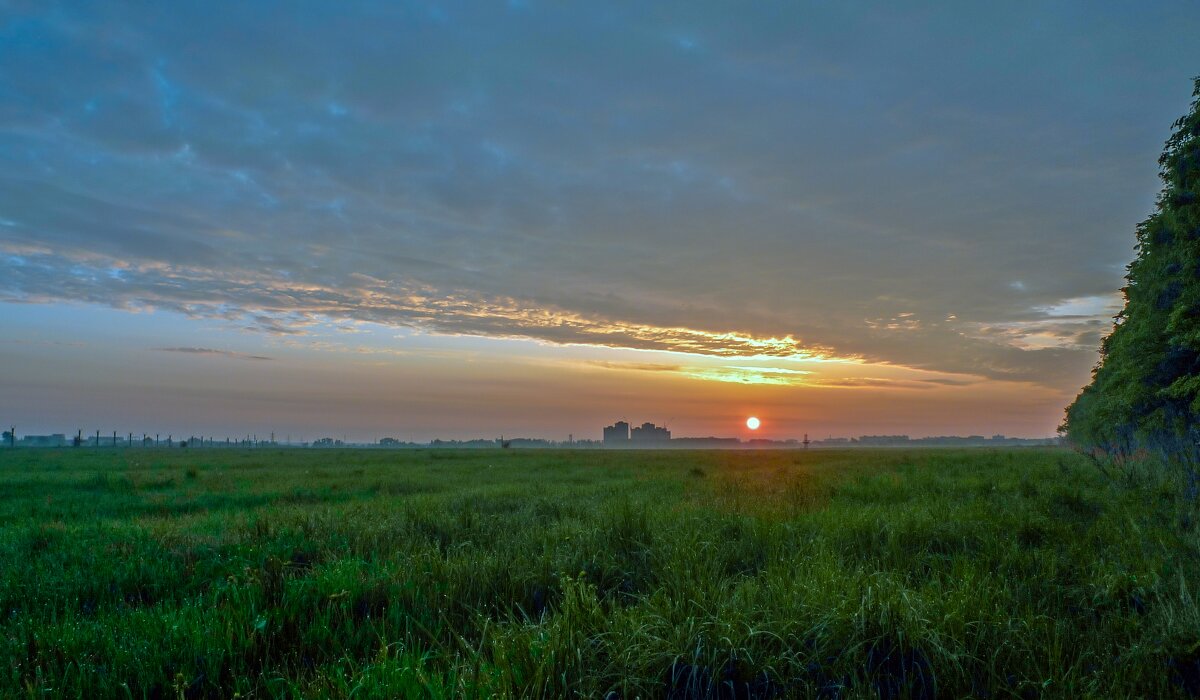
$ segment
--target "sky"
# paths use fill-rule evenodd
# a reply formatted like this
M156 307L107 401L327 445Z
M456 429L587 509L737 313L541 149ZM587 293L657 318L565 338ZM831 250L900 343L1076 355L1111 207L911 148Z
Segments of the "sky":
M1124 269L1134 254L1134 227L1152 211L1158 190L1157 158L1200 68L1200 10L1193 0L1128 3L1081 2L510 3L294 2L53 3L0 1L0 421L25 433L93 431L367 440L517 436L596 439L614 419L667 424L676 435L787 438L892 434L1053 436L1064 408L1086 382L1121 299ZM752 436L743 423L750 414L764 422Z

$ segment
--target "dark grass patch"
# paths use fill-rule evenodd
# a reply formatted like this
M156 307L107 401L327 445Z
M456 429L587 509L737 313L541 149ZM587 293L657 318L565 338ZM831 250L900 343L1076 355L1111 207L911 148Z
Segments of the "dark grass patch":
M719 669L676 661L672 662L665 674L664 687L664 696L670 700L767 700L784 696L784 688L772 680L767 672L752 673L735 660L730 660Z
M1177 688L1185 693L1187 697L1195 698L1200 697L1200 644L1197 647L1169 658L1167 664L1171 682Z
M1050 530L1042 524L1034 522L1023 522L1016 530L1016 539L1019 545L1024 548L1036 548L1041 546L1047 542L1050 535Z
M306 505L310 505L322 503L334 497L330 494L322 494L311 489L301 488L297 488L288 493L282 495L277 498L278 502L289 504Z
M912 700L931 700L937 696L937 685L930 660L926 654L918 648L903 645L889 635L873 642L867 650L865 664L865 672L881 700L898 700L903 697Z
M538 499L532 505L531 509L533 516L537 522L543 525L551 524L559 521L571 513L571 509L563 503L547 499Z
M221 511L238 511L257 508L274 502L276 499L266 494L229 494L202 493L196 496L179 495L162 497L151 497L162 500L146 500L138 502L126 510L127 514L137 514L160 518L172 518L190 515Z
M43 553L59 549L68 542L68 537L64 528L51 525L38 525L28 530L25 537L24 550L28 556L37 556Z
M176 487L176 480L172 476L158 479L147 479L136 482L136 489L140 491L159 491L172 489Z
M1095 500L1077 491L1058 490L1051 495L1048 500L1048 508L1051 515L1061 518L1070 518L1087 521L1092 521L1099 517L1102 511L1102 505Z
M369 492L373 494L392 496L405 496L429 492L433 490L430 487L410 481L389 481L387 482L378 482L370 487Z

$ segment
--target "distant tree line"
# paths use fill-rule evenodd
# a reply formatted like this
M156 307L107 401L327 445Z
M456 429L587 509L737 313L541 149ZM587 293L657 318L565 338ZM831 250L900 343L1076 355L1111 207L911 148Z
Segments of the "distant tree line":
M1102 343L1100 361L1093 371L1092 381L1068 408L1062 429L1072 444L1123 469L1151 461L1182 477L1189 496L1197 496L1197 469L1200 464L1200 78L1196 78L1190 112L1176 121L1159 161L1163 188L1153 213L1136 228L1136 258L1128 267L1124 308L1116 318L1112 332Z

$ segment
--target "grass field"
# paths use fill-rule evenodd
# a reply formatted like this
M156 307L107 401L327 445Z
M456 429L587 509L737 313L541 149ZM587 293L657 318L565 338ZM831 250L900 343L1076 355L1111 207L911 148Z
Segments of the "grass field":
M1164 490L1109 486L1084 459L1060 450L818 451L532 451L178 450L63 449L0 451L0 696L7 697L665 697L1181 697L1200 692L1197 536L1191 514Z

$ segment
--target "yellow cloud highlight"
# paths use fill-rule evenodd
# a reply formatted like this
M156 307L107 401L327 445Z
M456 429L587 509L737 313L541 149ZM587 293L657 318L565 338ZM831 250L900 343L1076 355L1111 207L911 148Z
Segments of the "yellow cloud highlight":
M811 369L765 365L696 364L660 363L633 361L586 360L583 364L620 371L657 372L707 382L714 382L753 386L803 387L815 389L850 390L869 389L914 390L948 389L973 385L980 380L976 377L938 373L885 364L869 364L858 360L842 362L803 360L797 362L809 365ZM695 358L702 363L704 358Z
M735 366L719 366L717 367L683 367L678 370L681 374L695 379L742 384L793 386L807 384L806 376L813 373L809 371L778 368Z
M84 251L62 256L39 252L32 254L31 269L58 271L53 277L69 280L70 293L77 297L106 299L119 308L162 308L197 317L211 317L245 323L247 328L280 336L302 335L315 324L366 322L397 327L412 327L428 334L527 339L555 345L578 345L620 349L659 351L717 358L852 362L857 358L838 356L832 349L806 344L792 335L760 336L737 330L710 330L678 326L662 326L549 307L521 298L442 289L416 281L394 282L360 274L349 277L350 284L335 286L297 279L275 270L217 269L157 262L126 262ZM728 381L770 383L795 383L781 374L742 369L718 373ZM54 288L20 295L25 302L52 301L64 290L61 283ZM109 279L106 271L118 263L123 270L119 280Z

